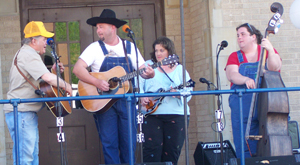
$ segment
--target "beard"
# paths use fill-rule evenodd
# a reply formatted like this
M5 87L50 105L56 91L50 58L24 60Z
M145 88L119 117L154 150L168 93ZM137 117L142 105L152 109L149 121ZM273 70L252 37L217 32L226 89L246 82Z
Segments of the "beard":
M99 36L101 35L98 35L100 40L103 41L105 40L105 37L103 35Z
M98 38L102 41L104 41L106 39L103 37Z

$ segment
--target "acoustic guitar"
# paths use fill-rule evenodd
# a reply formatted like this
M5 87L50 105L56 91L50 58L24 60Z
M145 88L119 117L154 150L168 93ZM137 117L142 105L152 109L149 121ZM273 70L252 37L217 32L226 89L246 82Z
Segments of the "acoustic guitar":
M142 106L141 110L142 112L145 116L153 113L157 110L159 106L162 102L162 101L165 97L166 96L161 96L159 97L153 97L149 98L149 103L147 105L143 106ZM183 89L183 85L182 84L176 87L172 88L168 89L170 90L165 90L161 88L157 90L156 94L157 93L170 92L171 90L172 89ZM195 82L191 79L186 83L186 87L193 87L195 86Z
M49 97L47 98L54 97L58 97L58 90L57 88L50 85L46 82L45 81L41 81L39 84L39 88L43 93L44 91L45 95L44 97ZM72 113L72 109L70 105L69 101L59 101L60 107L61 105L61 110L62 112L61 117L63 117L67 115ZM56 102L45 102L47 106L52 113L55 117L59 117L59 113L58 106L56 106ZM59 97L66 97L66 92L64 92L62 88L60 88L59 92ZM57 74L56 73L52 68L51 71L53 74Z
M90 72L89 74L98 79L107 81L109 83L109 87L110 87L109 91L102 91L95 86L91 84L79 80L78 85L78 90L79 96L105 95L109 95L124 94L128 92L130 88L130 84L129 80L140 74L144 72L146 68L139 70L139 74L137 71L126 74L126 72L121 66L117 66L105 72ZM92 100L81 100L82 105L87 111L92 112L96 112L103 113L107 111L118 99L94 99ZM150 67L155 68L162 65L175 65L179 62L179 58L178 56L174 54L175 55L171 55L160 62L154 64L148 67Z

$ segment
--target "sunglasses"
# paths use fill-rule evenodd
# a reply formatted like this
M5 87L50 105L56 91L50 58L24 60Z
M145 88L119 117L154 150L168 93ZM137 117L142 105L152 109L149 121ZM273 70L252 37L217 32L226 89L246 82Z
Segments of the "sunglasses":
M246 23L249 28L250 29L252 34L254 34L254 32L252 28L249 23Z

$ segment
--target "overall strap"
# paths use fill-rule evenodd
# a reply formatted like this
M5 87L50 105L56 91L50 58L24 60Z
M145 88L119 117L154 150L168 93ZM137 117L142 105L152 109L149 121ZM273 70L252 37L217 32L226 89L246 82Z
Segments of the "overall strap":
M106 55L108 54L108 52L106 48L104 43L102 42L104 41L98 40L98 44L99 43L102 50L105 56Z
M126 62L127 60L127 64L129 72L132 72L130 70L128 58L127 53L128 53L128 49L126 49L126 48L130 47L128 46L129 44L131 47L130 42L127 40L125 41L127 41L127 47L125 48L125 44L124 39L121 39L122 41L124 51ZM128 41L129 43L128 45L128 43ZM129 51L130 51L130 50L129 49Z
M126 40L126 48L127 54L131 54L131 45L130 41Z
M240 63L242 63L244 60L243 55L240 50L236 52L238 53L237 54L239 62Z

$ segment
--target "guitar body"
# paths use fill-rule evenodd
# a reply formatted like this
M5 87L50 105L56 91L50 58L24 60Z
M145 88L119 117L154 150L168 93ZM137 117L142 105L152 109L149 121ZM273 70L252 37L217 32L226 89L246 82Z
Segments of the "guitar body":
M126 94L129 90L130 88L130 84L129 81L124 81L124 82L119 84L119 83L110 82L111 79L116 77L119 78L126 75L126 71L120 66L117 66L105 72L90 72L91 75L96 78L102 80L109 82L110 86L110 90L106 92L102 91L99 91L99 89L93 85L79 80L78 85L78 90L79 96L103 95ZM81 102L83 106L87 111L91 112L95 112L100 111L100 113L103 113L109 109L118 99L96 99L92 100L81 100Z
M46 97L58 97L58 92L57 88L56 88L44 81L41 81L39 84L39 89L45 93L46 95ZM61 107L62 112L61 117L63 117L67 115L72 113L72 109L68 101L59 101L59 104L60 102L62 109ZM59 117L59 111L57 107L55 106L56 102L45 102L47 106L52 113L55 117ZM62 96L61 92L60 95L61 96Z

